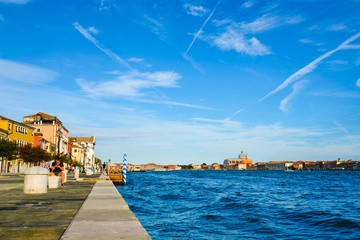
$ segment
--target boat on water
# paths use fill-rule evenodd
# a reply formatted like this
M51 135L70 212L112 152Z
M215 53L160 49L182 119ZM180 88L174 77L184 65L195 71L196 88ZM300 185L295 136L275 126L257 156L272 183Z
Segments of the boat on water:
M115 182L123 182L123 177L121 173L122 173L122 167L118 166L110 166L109 173L108 175L110 179L111 180Z

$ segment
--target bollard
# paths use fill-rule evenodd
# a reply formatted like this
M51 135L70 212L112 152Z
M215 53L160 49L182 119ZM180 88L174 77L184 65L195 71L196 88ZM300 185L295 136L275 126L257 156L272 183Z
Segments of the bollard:
M122 177L123 175L123 183L125 186L127 182L126 178L127 164L127 155L128 154L124 153L123 162Z
M48 176L48 183L49 189L52 188L59 188L61 185L61 176Z
M79 170L76 166L76 169L74 171L74 176L75 174L74 178L77 179L79 178Z
M67 182L67 172L69 172L65 169L63 172L64 176L64 183Z
M49 173L48 169L37 166L26 169L25 173L24 182L24 193L27 194L38 194L47 193L48 173Z

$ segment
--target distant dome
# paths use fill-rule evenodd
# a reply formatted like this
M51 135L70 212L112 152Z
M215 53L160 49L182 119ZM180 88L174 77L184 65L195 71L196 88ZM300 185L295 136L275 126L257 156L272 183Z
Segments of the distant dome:
M240 159L245 159L247 157L246 154L242 153L244 152L242 150L238 157Z

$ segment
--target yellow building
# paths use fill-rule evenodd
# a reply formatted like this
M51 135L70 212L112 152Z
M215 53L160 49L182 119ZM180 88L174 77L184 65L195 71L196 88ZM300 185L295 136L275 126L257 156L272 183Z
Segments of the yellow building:
M71 148L71 156L73 160L81 164L84 164L85 150L85 149L75 138L71 138L69 139L69 143L72 147Z
M2 116L0 116L0 138L4 138L10 141L14 141L20 146L24 146L28 144L34 145L34 128L25 124L18 122ZM20 164L21 165L25 164L19 159L9 161L5 160L1 160L5 162L1 162L1 172L18 172L20 168Z
M34 128L25 124L18 122L2 116L0 116L0 134L1 136L6 138L11 141L15 141L20 145L18 146L23 146L27 144L33 144L34 142Z

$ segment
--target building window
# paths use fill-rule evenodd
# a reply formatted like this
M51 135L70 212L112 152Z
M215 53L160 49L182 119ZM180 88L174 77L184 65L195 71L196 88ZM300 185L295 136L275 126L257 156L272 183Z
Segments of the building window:
M37 133L40 133L40 129L37 129Z
M8 125L8 129L10 132L11 128L11 123L9 123Z

